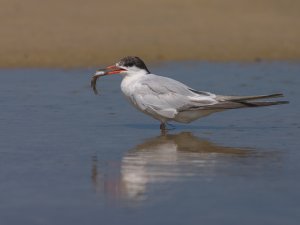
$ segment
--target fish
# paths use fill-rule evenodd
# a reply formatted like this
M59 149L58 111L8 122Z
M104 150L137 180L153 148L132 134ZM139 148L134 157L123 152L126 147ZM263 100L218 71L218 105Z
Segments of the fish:
M90 84L95 94L96 95L100 94L99 93L96 86L98 78L105 75L106 74L105 70L104 70L101 69L96 71L98 72L94 74L91 79L91 84Z

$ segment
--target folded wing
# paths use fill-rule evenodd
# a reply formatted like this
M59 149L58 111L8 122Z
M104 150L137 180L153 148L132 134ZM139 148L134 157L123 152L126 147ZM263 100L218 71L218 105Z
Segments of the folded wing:
M179 111L192 109L193 108L203 107L216 104L217 100L215 99L216 95L208 92L198 92L179 82L169 78L152 75L148 75L147 77L136 85L135 90L136 90L132 97L132 99L138 106L141 109L152 114L154 113L167 118L174 118Z

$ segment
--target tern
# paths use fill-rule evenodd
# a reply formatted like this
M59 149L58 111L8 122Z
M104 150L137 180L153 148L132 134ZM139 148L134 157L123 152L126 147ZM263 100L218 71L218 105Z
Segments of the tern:
M175 121L181 123L188 123L213 113L231 109L258 107L285 104L289 101L255 101L262 99L280 97L284 94L278 93L266 95L246 96L231 96L219 95L204 91L199 91L188 86L180 82L170 78L153 74L149 71L143 60L138 57L132 56L128 56L123 58L115 64L104 69L97 70L91 81L91 86L97 95L96 83L97 79L102 76L117 74L123 75L123 79L121 83L121 90L132 105L142 112L161 122L160 123L160 130L166 131L166 124L170 121Z

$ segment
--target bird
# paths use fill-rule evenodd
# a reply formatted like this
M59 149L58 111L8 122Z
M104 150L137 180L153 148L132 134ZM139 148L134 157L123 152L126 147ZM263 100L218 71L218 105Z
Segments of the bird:
M181 123L189 123L203 117L219 112L231 109L248 108L286 104L290 102L286 101L256 101L258 100L271 98L284 97L282 93L277 93L265 95L243 96L234 96L220 95L205 91L200 91L192 88L174 79L157 75L151 73L142 59L136 56L126 56L116 63L103 69L97 69L91 80L91 86L97 95L96 82L99 77L116 74L124 75L121 84L121 89L124 95L135 108L160 122L160 130L165 133L168 122L173 121Z

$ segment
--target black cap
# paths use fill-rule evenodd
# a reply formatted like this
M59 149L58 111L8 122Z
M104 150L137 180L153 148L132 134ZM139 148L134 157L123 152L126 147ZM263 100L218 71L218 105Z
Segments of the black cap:
M136 66L138 68L146 70L149 74L150 72L143 61L143 59L142 61L139 57L133 56L127 56L123 58L119 61L118 65L119 64L121 66L129 67Z

